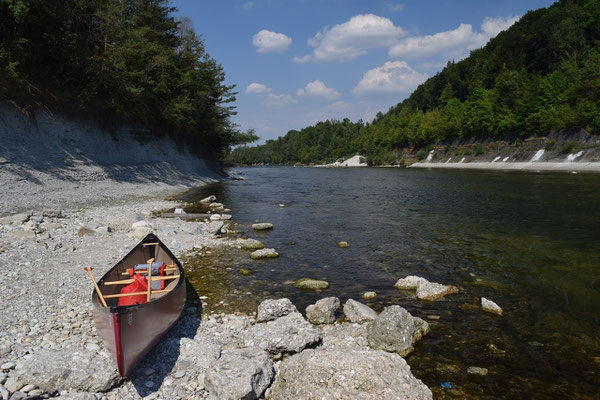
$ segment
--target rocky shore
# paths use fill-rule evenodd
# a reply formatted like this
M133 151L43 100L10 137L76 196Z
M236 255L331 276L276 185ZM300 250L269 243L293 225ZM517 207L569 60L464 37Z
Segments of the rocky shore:
M232 220L189 221L177 218L157 218L153 211L177 207L175 202L134 195L111 203L108 199L82 207L78 201L63 201L64 209L47 208L43 196L28 204L32 209L0 218L0 281L4 288L0 293L0 303L6 312L0 314L0 399L40 398L93 399L177 398L246 399L258 398L281 399L300 398L431 399L431 391L413 375L403 356L412 351L413 343L429 330L427 322L412 316L400 306L389 306L379 315L359 301L349 300L342 306L338 298L326 298L307 308L304 316L288 299L264 300L254 315L209 314L203 311L207 301L219 301L201 296L189 298L183 315L175 326L148 355L128 379L119 378L113 361L96 333L91 314L91 283L82 268L91 265L97 278L118 261L148 232L155 232L179 257L194 251L222 248L241 249L250 241L220 235ZM103 187L113 185L111 193L119 192L119 184L103 181ZM147 184L134 185L135 193L141 193ZM182 188L175 184L171 190Z

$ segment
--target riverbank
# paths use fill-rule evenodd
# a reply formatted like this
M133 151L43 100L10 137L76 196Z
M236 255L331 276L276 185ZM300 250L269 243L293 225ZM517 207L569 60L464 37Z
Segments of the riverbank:
M600 172L600 162L470 162L466 163L452 162L445 163L439 162L418 162L409 166L409 168L423 168L446 169L468 169L491 170L514 170L537 171L576 172Z

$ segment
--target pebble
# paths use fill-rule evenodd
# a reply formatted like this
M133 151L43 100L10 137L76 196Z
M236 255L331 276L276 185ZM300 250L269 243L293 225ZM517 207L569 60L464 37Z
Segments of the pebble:
M338 241L338 246L342 248L348 248L349 246L348 242L344 241L340 241L339 243Z
M5 362L7 363L3 363L0 367L0 369L5 370L10 370L15 368L15 363L11 362Z
M41 396L44 392L43 390L39 389L35 389L31 391L27 394L31 397Z
M151 368L146 368L142 370L142 375L145 376L149 376L155 373L155 370Z
M154 382L152 381L146 381L144 384L145 387L149 388L153 388L154 386Z
M96 352L100 351L100 347L98 344L90 342L89 341L86 345L86 348L87 350Z
M186 371L184 370L178 370L172 375L176 378L179 379L186 375Z
M169 386L173 384L173 378L169 377L168 377L164 380L163 385L165 386Z
M488 369L474 366L471 366L467 368L467 372L470 374L473 374L480 375L484 376L488 374Z
M371 299L376 297L377 295L377 293L373 291L369 291L362 294L362 297L365 299Z
M13 393L17 391L23 387L24 385L21 381L16 378L10 376L4 384L4 386L9 392Z
M2 384L4 384L5 380L6 382L7 377L5 373L0 372L0 386Z
M20 389L21 392L28 393L33 390L36 389L36 386L32 384L28 384L26 385Z

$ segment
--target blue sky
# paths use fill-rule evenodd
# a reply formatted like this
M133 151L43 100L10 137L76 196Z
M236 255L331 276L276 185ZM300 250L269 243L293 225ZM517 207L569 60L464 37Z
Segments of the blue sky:
M299 129L326 119L344 119L371 121L376 114L403 100L421 83L441 70L447 61L464 59L472 49L479 48L500 31L506 29L527 11L551 5L551 0L515 0L503 1L481 0L392 1L324 0L178 0L171 3L180 10L176 14L191 18L197 33L203 37L208 52L225 70L227 83L237 85L237 115L233 120L244 130L253 128L261 138L259 143L284 135L291 129Z

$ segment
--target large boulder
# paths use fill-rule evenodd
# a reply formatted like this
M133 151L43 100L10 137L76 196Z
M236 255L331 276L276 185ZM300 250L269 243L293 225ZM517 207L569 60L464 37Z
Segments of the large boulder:
M24 381L35 385L46 392L52 392L72 389L87 392L106 392L122 380L117 371L114 363L105 351L97 353L88 351L83 348L73 346L60 349L46 349L36 352L21 365L17 366L15 373Z
M294 355L282 361L269 398L273 400L304 399L339 399L390 400L394 399L421 400L432 399L432 394L425 384L413 376L409 367L404 359L398 355L381 351L337 349L308 349L299 354Z
M429 326L427 322L418 317L414 317L406 310L398 305L394 305L385 308L382 312L370 325L368 329L368 341L370 346L374 349L395 352L404 357L414 349L414 343L419 340L424 335L429 332Z
M240 337L240 347L256 347L267 351L273 355L278 355L284 353L296 353L301 351L306 347L319 342L321 338L320 331L302 317L301 313L294 312L287 315L265 323L255 324L247 330L242 333Z
M290 300L286 298L281 299L274 300L272 299L264 300L259 304L257 312L257 322L264 322L271 321L284 316L298 311L295 306Z
M377 313L371 308L364 304L352 299L348 299L344 305L343 310L347 320L354 323L363 323L371 321L377 318Z
M416 297L421 300L431 301L440 299L448 294L457 293L459 289L454 286L439 284L440 283L430 282L424 278L416 276L408 276L398 280L395 285L396 289L409 290L416 290Z
M274 374L272 362L265 351L259 349L249 348L239 349L224 350L220 358L206 374L204 381L205 386L209 393L211 399L226 400L236 400L243 399L250 400L259 398L270 384Z
M307 318L311 323L316 324L330 324L335 322L335 312L339 309L340 305L340 300L336 297L329 297L318 300L315 304L309 305L306 309L306 314Z

